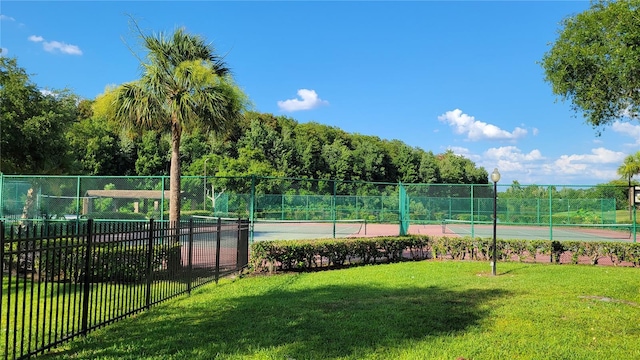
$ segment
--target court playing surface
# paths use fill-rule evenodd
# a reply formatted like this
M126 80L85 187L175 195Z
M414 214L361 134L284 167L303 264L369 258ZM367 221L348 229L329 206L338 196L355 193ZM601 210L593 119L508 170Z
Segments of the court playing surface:
M386 236L397 236L399 232L399 224L370 224L363 221L347 222L336 222L334 235L334 225L331 221L325 222L277 221L269 222L256 221L254 225L254 241L332 238ZM551 228L547 225L513 225L497 224L496 235L497 239L539 240L580 241L621 241L630 242L634 241L632 224L601 225L555 225ZM484 223L447 223L423 225L413 224L409 227L409 234L422 234L432 236L470 236L482 238L491 238L493 234L493 225Z
M548 225L500 224L498 223L496 227L496 237L500 239L547 240L604 241L634 241L633 228L631 224L617 224L571 225L559 224L552 227ZM458 222L452 221L450 222L445 222L441 225L442 235L467 236L471 236L484 238L493 236L493 223L482 223Z
M253 229L253 241L342 238L353 237L393 236L399 235L400 229L399 224L388 224L368 223L364 220L275 220L255 219L252 225ZM633 242L636 238L632 224L555 224L551 227L547 225L513 224L505 224L497 223L496 234L497 239L532 240L587 241L618 241ZM493 234L493 224L489 222L475 222L455 220L448 220L439 224L411 224L408 229L409 234L419 234L433 236L469 236L481 238L491 238Z
M253 241L278 240L305 239L322 238L340 238L358 236L365 236L367 225L364 220L311 221L297 220L255 220L253 226Z

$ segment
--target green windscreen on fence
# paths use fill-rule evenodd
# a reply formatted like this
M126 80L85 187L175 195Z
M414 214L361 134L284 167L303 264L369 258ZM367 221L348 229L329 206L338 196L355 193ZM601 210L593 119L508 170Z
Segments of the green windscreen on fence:
M456 235L485 236L476 230L482 225L493 220L493 197L497 195L497 223L502 226L533 225L551 239L561 236L559 230L576 227L630 228L634 217L627 200L628 188L602 185L582 186L498 184L498 193L494 195L493 184L417 184L346 181L330 179L300 179L251 176L247 177L218 177L186 176L182 178L181 211L183 218L195 215L242 218L248 218L253 225L263 220L282 220L327 223L353 220L367 222L367 236L434 233L435 229L445 223L468 223L471 232ZM67 220L90 218L124 220L168 220L169 200L169 178L165 176L153 177L32 176L0 175L0 218L6 221L22 221L26 219ZM364 236L360 231L343 235L332 228L328 236ZM524 235L533 232L524 229Z

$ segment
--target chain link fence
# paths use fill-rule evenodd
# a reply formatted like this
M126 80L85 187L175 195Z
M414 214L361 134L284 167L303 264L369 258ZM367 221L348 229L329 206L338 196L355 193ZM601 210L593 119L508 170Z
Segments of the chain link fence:
M315 222L358 220L366 223L366 235L395 235L420 232L420 227L435 226L450 224L465 225L472 231L461 235L485 236L475 232L475 225L482 225L493 220L493 184L462 185L446 184L407 184L347 181L328 179L303 179L250 176L246 177L220 177L186 176L182 178L181 211L183 218L195 215L241 218L249 218L252 226L266 220L285 220L298 222L300 227ZM169 198L169 178L164 176L153 177L32 176L1 175L0 180L0 219L16 221L66 221L84 218L134 220L168 220ZM630 232L635 240L635 208L629 206L629 188L604 185L583 186L555 185L522 185L516 183L509 185L497 184L497 221L502 227L522 225L551 228L546 237L559 236L552 231L552 227L613 228ZM300 230L292 229L291 238Z

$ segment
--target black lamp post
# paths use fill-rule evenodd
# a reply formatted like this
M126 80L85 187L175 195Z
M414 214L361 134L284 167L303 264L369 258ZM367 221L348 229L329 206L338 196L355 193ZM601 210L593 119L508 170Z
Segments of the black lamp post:
M491 180L494 184L494 189L493 224L493 241L492 262L491 264L492 268L492 275L495 276L496 274L497 252L496 238L497 220L497 184L500 179L500 174L497 168L494 169L490 176Z

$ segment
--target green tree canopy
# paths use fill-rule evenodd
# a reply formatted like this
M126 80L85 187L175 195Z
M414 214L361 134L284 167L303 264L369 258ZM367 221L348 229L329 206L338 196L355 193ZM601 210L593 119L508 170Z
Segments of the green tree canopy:
M69 156L75 161L72 170L74 174L101 175L135 175L134 165L135 161L135 143L119 136L119 129L110 122L103 116L94 115L92 108L94 101L83 100L78 103L79 120L69 127L66 133L66 137L69 144Z
M32 82L24 69L19 67L16 58L0 57L0 113L2 117L0 129L0 172L15 174L62 174L69 171L71 163L68 153L68 143L65 137L65 132L76 121L78 112L77 97L73 94L66 90L58 91L42 91Z
M586 122L597 128L608 124L617 119L638 119L640 112L640 0L621 0L617 1L601 0L592 3L590 9L576 15L565 18L562 23L558 38L543 58L541 64L544 69L547 81L551 84L553 93L570 102L574 111L583 113Z
M618 175L627 180L628 180L628 186L631 186L631 181L632 177L640 173L640 152L636 152L635 154L626 156L622 165L621 164L617 170Z
M142 63L143 71L142 76L139 80L121 85L114 90L113 102L115 106L115 118L121 123L137 129L147 129L171 134L170 188L169 219L172 223L180 220L181 165L180 146L183 133L188 133L198 130L220 132L228 128L228 124L236 120L246 104L245 97L235 84L222 58L215 53L214 48L199 36L188 34L181 28L170 35L161 33L156 36L140 34L147 53L146 62Z

